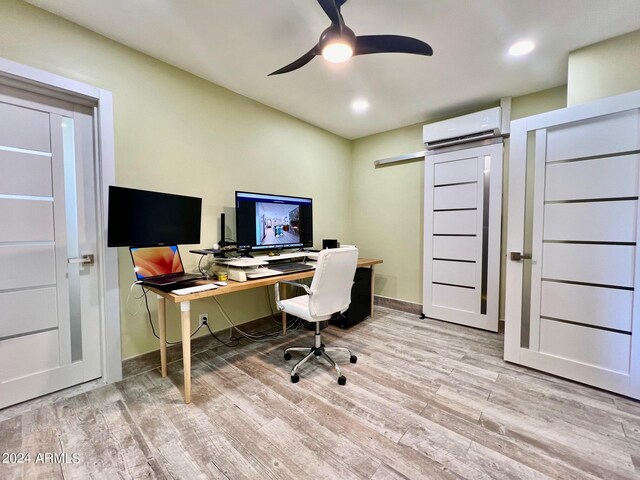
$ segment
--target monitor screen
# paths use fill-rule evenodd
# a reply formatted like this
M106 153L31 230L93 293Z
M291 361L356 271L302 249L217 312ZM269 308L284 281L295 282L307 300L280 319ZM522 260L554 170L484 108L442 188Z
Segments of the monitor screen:
M202 202L201 198L140 190L114 186L109 186L107 243L109 247L196 244L200 243Z
M175 244L170 246L148 247L134 247L130 248L135 273L138 280L142 280L146 278L178 273L184 273L184 270L178 248Z
M303 247L309 247L313 245L312 199L310 198L242 192L236 192L236 238L239 249L264 250Z

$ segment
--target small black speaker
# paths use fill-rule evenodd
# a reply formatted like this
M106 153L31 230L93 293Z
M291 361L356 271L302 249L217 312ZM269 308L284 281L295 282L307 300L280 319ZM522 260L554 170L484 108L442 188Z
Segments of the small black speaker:
M327 249L338 248L339 244L338 240L334 239L323 239L322 246L323 249Z

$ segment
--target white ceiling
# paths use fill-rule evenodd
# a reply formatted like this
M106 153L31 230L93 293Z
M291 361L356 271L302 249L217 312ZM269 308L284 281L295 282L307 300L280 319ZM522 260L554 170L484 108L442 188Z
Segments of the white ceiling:
M342 9L346 24L358 34L396 34L418 37L434 48L434 57L393 54L368 55L354 58L341 65L328 64L320 56L298 71L268 78L269 73L291 62L310 49L330 22L315 0L26 0L31 3L101 34L189 72L344 137L351 139L416 123L510 96L534 92L566 83L568 52L640 28L640 0L349 0ZM511 43L526 38L536 41L537 49L526 58L510 58L506 52ZM351 112L350 105L355 98L366 98L372 106L366 114L358 115Z

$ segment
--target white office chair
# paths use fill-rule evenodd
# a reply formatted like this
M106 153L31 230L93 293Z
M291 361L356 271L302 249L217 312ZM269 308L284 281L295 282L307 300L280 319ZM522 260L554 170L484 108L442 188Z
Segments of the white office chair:
M276 302L278 309L307 321L315 323L314 347L293 346L286 349L284 355L285 360L291 360L291 352L308 352L308 354L291 369L291 382L295 383L299 381L298 369L312 357L324 357L335 369L338 376L338 383L343 386L347 380L341 373L340 369L326 352L344 352L349 354L351 363L357 363L357 358L349 349L342 347L326 347L321 343L320 322L328 320L336 313L343 313L349 307L351 296L351 290L354 279L358 257L358 249L352 247L322 250L318 255L316 270L310 287L306 285L287 281L278 282L275 286ZM290 284L304 289L307 294L280 301L279 292L279 283Z

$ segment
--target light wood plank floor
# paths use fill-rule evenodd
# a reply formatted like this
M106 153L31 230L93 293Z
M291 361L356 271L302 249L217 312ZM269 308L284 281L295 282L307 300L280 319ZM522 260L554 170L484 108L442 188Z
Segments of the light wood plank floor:
M193 403L182 404L180 361L170 365L170 378L162 379L156 370L24 412L0 423L0 452L42 452L79 453L79 464L0 464L0 479L28 478L105 479L125 478L302 479L396 479L483 478L620 479L640 478L640 403L635 401L502 362L502 336L436 321L419 320L416 316L377 307L377 317L345 331L331 328L322 332L325 344L350 346L360 357L355 366L345 358L338 359L349 382L339 387L331 371L317 361L302 370L300 384L289 383L289 363L282 359L282 346L294 343L311 344L312 332L302 330L272 342L247 344L234 349L220 347L196 355L193 366Z

